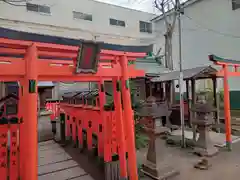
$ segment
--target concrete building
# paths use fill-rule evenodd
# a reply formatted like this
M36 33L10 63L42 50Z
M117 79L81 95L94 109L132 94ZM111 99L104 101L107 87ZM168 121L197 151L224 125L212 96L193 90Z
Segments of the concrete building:
M183 4L184 11L184 15L181 16L182 30L182 49L183 69L191 68L199 66L209 65L213 64L208 59L208 54L215 54L219 56L240 60L240 18L240 0L189 0ZM179 70L179 50L178 33L178 23L176 26L173 37L173 53L174 69ZM156 30L163 32L159 37L156 46L164 48L164 38L163 34L165 31L164 17L160 16L152 20L155 24ZM229 81L231 91L239 91L240 87L240 77L238 78L231 78ZM210 82L206 81L199 84L198 88L210 87ZM221 80L219 83L220 88L222 87ZM168 14L171 16L171 10Z
M150 20L156 16L156 15L145 12L138 11L92 0L36 0L33 0L26 2L7 3L3 1L0 1L0 27L7 28L32 33L51 35L68 38L103 41L111 44L130 45L151 44L155 36L154 29Z

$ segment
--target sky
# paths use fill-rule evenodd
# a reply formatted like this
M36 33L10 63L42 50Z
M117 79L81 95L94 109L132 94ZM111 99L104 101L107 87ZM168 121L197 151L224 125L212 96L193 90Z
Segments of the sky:
M130 8L143 11L148 12L154 13L157 14L158 12L153 6L153 0L97 0L99 1L108 3L117 5Z
M130 8L143 11L152 13L156 14L160 14L158 10L155 7L154 9L153 2L155 0L97 0L103 2L117 5ZM180 1L184 2L187 0L181 0Z

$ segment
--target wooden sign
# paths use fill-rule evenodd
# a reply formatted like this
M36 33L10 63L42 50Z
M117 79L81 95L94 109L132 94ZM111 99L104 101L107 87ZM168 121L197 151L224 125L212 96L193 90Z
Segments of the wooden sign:
M84 42L79 49L77 58L76 69L76 73L95 73L97 72L98 62L100 50L100 43L90 42Z

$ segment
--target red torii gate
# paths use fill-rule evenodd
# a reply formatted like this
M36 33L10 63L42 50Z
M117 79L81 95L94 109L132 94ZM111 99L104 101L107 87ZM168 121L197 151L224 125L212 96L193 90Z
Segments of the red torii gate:
M239 73L238 69L240 66L240 61L222 58L215 55L209 55L209 60L213 62L216 65L222 66L222 69L218 71L217 76L219 77L223 77L224 81L224 107L225 119L226 137L226 145L229 151L232 149L231 127L231 121L230 104L229 91L228 78L231 77L236 76L240 76L240 71ZM233 70L229 70L229 67L233 67Z
M6 38L0 38L0 54L8 54L8 56L0 56L0 81L16 81L20 82L19 107L20 141L19 145L20 153L20 176L22 176L23 180L37 180L37 167L38 163L37 156L38 149L37 134L37 81L93 81L100 82L100 85L103 85L104 80L121 80L124 111L127 137L126 145L129 156L128 155L129 176L131 180L138 180L136 158L133 117L131 107L130 92L128 86L128 79L144 75L144 71L135 69L133 64L129 64L128 61L133 61L139 57L144 57L146 53L132 53L107 50L101 50L101 51L98 57L99 62L96 73L82 73L80 74L76 73L78 54L79 47L26 41L5 39ZM15 57L22 54L23 58ZM65 59L71 59L69 60L55 60L58 59ZM47 57L49 58L41 58L41 56ZM109 62L103 62L107 60ZM119 118L121 121L123 118Z

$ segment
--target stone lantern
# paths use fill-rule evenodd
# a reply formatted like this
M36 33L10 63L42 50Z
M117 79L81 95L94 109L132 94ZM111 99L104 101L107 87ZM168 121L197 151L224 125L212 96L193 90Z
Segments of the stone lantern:
M142 113L139 114L143 117L141 118L147 118L152 120L152 126L150 127L146 127L146 132L147 130L150 140L147 155L147 159L145 163L143 164L142 169L143 173L155 179L166 179L175 176L179 174L179 171L177 171L166 162L166 158L169 153L169 151L165 144L165 141L158 137L168 130L166 127L161 126L156 129L156 125L155 121L160 118L169 114L168 111L166 111L160 106L156 104L156 99L153 97L149 97L144 105L142 109Z
M195 153L200 155L203 156L211 156L215 155L218 151L218 149L216 148L211 140L209 131L214 122L213 116L213 112L217 111L216 110L213 106L208 103L204 102L203 102L195 105L192 109L193 112L196 113L196 118L192 121L193 125L197 126L197 128L199 132L199 137L196 142L194 150Z

